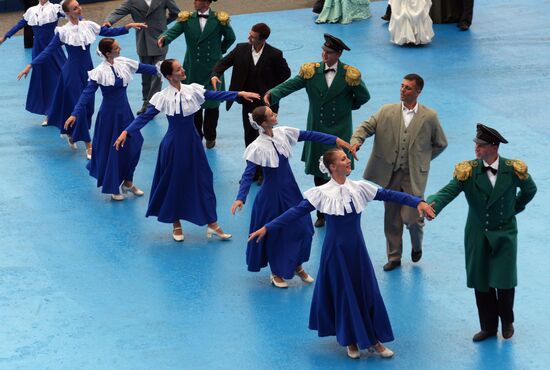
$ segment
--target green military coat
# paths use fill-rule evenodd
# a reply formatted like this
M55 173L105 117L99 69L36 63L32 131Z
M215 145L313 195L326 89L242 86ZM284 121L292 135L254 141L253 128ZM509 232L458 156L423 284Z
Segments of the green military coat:
M434 208L437 214L449 203L462 192L464 192L469 208L465 229L465 255L467 278L467 286L480 291L488 291L489 288L510 289L517 285L517 228L515 215L524 210L526 205L535 195L537 188L531 177L527 172L527 168L522 161L510 160L500 157L496 182L493 189L486 173L482 171L483 164L482 160L476 160L461 162L456 166L454 176L450 183L435 194L427 198L428 203L435 203Z
M196 11L192 13L184 11L179 13L176 24L162 34L161 37L165 35L165 45L167 45L184 32L187 48L183 64L187 77L186 83L197 83L202 85L209 90L213 90L210 79L213 68L236 40L236 36L229 22L229 15L224 12L216 12L211 8L203 31L201 31L198 14ZM219 106L220 102L212 101L208 101L203 104L203 108L215 108ZM221 91L225 89L224 81L222 76L222 84L219 88Z
M352 132L352 110L358 109L370 99L369 93L361 78L361 74L358 70L339 61L335 77L329 89L324 75L325 63L307 63L302 65L298 75L280 84L271 90L270 104L276 104L284 97L305 87L309 102L309 107L307 123L307 130L313 130L334 135L349 142ZM313 142L305 141L301 160L305 162L305 172L319 177L328 177L319 171L319 159L330 146Z

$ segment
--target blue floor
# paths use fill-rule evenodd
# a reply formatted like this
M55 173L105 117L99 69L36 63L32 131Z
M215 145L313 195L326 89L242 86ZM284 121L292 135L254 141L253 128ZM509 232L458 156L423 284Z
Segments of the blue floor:
M381 269L386 259L381 203L373 203L363 217L364 232L397 340L388 344L397 354L390 361L364 356L359 362L349 360L333 338L320 338L306 328L313 289L294 279L287 291L270 287L267 271L252 273L246 271L245 250L251 202L234 218L229 212L244 165L240 107L221 114L218 145L207 154L214 173L220 225L235 235L230 242L206 241L204 228L184 223L186 239L181 245L171 240L171 226L144 217L158 146L168 124L161 116L144 129L145 144L135 180L146 192L147 196L118 203L99 193L85 169L84 147L71 151L54 128L40 128L41 118L23 110L27 83L14 78L30 59L30 51L21 49L22 40L16 37L1 46L0 134L0 369L339 369L350 368L389 369L543 369L550 361L550 339L548 265L550 257L546 241L548 189L548 124L550 32L549 1L480 0L476 2L473 29L460 33L454 25L434 25L436 36L431 45L415 49L390 45L387 25L379 19L385 8L384 2L372 3L373 19L346 25L316 25L309 10L244 15L231 18L239 41L244 41L251 24L265 20L272 28L271 43L282 49L295 75L301 63L320 60L322 33L327 31L345 40L351 48L341 60L360 68L373 99L353 115L357 124L385 103L398 101L401 77L410 72L420 73L427 82L419 101L437 110L449 140L449 148L432 163L427 195L447 183L457 161L474 158L472 139L477 121L497 128L511 143L501 147L502 156L523 159L540 188L536 198L519 217L519 285L516 292L516 334L511 340L493 339L475 345L470 338L479 329L473 291L466 288L462 239L467 207L461 196L426 228L424 256L420 264L411 265L407 237L403 268L385 274ZM283 100L279 120L281 124L305 127L307 98L302 91ZM300 143L291 162L302 191L312 186L299 160ZM314 276L317 270L323 230L316 233L311 258L306 267ZM135 111L141 105L139 76L128 89L131 103ZM120 38L124 56L135 57L133 34ZM351 178L359 179L370 152L370 143L360 152L361 160ZM185 49L182 39L172 44L169 56L182 58Z

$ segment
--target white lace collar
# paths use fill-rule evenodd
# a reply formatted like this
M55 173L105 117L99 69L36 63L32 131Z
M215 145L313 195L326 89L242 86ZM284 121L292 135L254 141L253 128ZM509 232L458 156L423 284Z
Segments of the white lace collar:
M94 42L101 29L99 25L91 21L82 20L75 24L68 22L61 27L56 27L55 31L59 36L60 40L65 44L73 46L80 46L86 50L86 46Z
M127 86L132 79L139 66L139 62L123 57L116 57L112 65L105 60L102 63L92 70L88 72L89 79L96 81L99 85L106 86L114 86L115 82L115 75L123 80L123 86Z
M185 117L193 114L201 109L201 104L205 102L204 94L206 90L199 84L193 83L188 85L182 83L179 91L171 85L156 94L151 98L149 103L153 105L157 110L169 116L181 114Z
M353 203L356 213L361 213L365 208L368 202L372 201L376 195L378 188L374 185L365 181L355 181L347 179L344 184L340 185L333 178L329 182L321 186L312 188L304 192L304 197L318 210L323 213L331 215L342 216L346 213L352 213L351 203Z
M277 127L273 129L273 137L261 132L258 138L257 138L245 149L244 158L249 161L263 167L277 168L279 165L279 158L278 154L280 154L287 158L290 158L292 147L297 143L300 132L300 130L292 127Z
M41 26L50 23L57 22L59 13L64 14L61 5L57 4L52 4L49 1L42 5L39 4L29 8L24 14L23 17L29 26Z

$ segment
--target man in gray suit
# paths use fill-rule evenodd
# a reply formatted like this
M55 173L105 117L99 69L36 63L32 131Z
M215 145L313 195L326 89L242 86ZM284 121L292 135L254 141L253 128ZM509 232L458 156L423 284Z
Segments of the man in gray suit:
M167 28L167 24L176 19L179 12L180 11L174 0L126 0L106 18L104 26L111 26L124 17L130 15L134 22L143 22L147 24L147 28L142 28L136 31L136 48L141 63L154 64L165 59L169 47L164 47L160 48L157 44L157 39ZM143 104L141 109L136 113L140 114L145 111L150 98L157 92L161 90L162 82L161 77L142 74L142 90Z
M401 103L385 105L367 120L361 123L351 138L352 150L358 150L367 138L374 135L374 143L371 155L363 176L367 180L374 182L385 188L405 192L423 198L431 160L438 156L447 146L447 139L438 119L436 112L418 103L417 99L421 92L424 84L423 78L416 74L408 74L403 78L400 91ZM384 271L389 271L401 265L403 225L406 225L410 233L412 248L411 257L413 262L418 262L422 255L423 219L418 217L416 210L393 203L385 202L384 228L387 244L388 261L384 266Z

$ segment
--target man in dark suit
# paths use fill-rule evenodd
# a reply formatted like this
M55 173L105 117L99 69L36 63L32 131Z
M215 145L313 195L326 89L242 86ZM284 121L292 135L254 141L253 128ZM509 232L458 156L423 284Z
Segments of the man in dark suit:
M290 77L290 70L283 56L282 51L269 45L266 41L270 34L270 29L265 23L258 23L253 26L249 34L247 43L240 43L228 54L217 63L213 70L211 80L214 89L221 84L221 77L228 68L233 67L229 91L247 91L256 92L263 96L268 91L275 86L283 82ZM258 106L263 105L262 101L242 102L242 118L243 122L245 146L247 146L259 136L258 131L252 128L249 121L248 114ZM270 107L275 113L278 109L278 105ZM233 102L227 102L227 111L231 106Z

